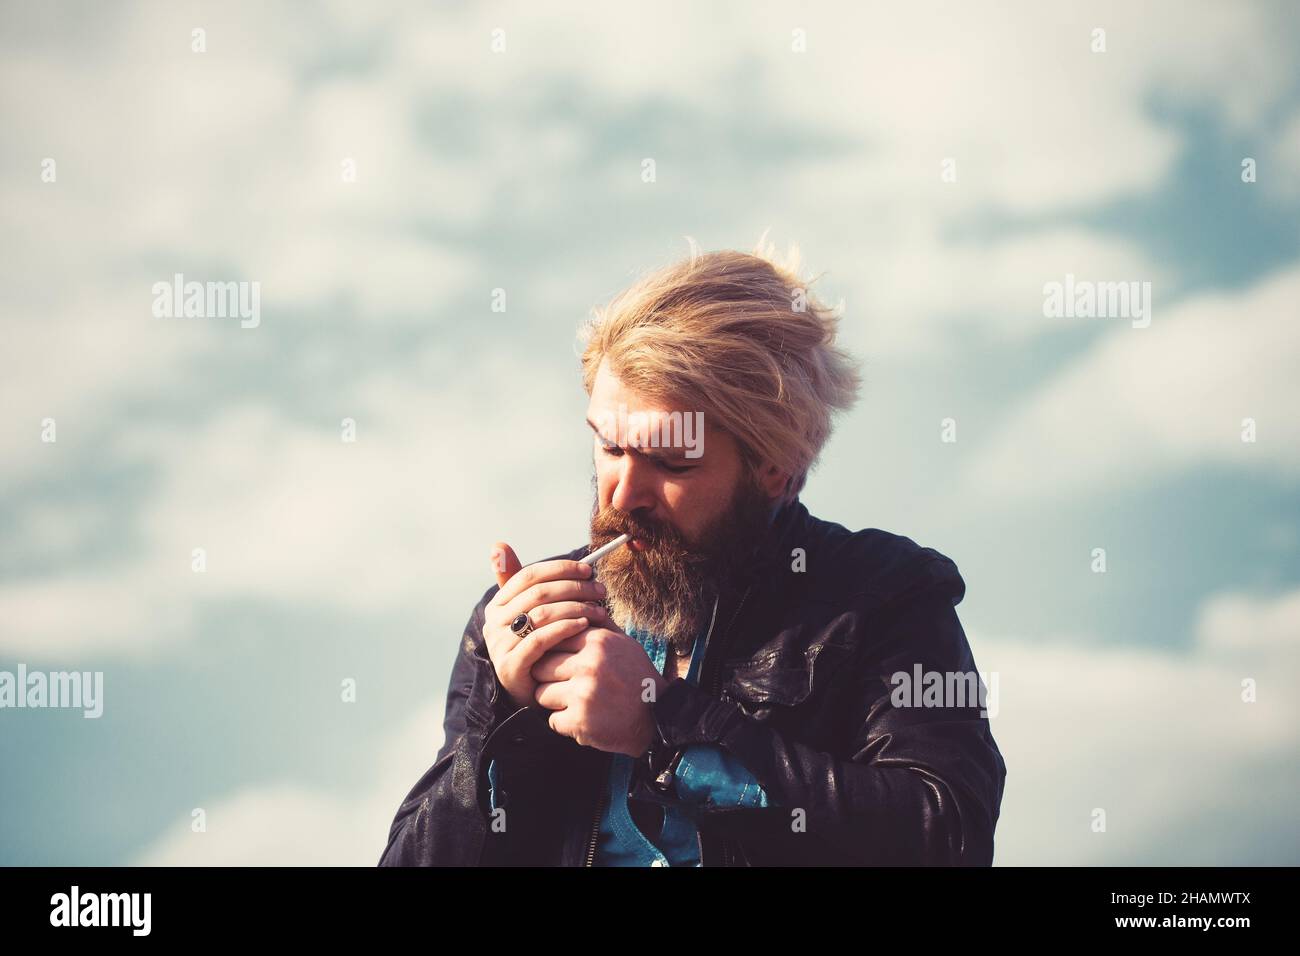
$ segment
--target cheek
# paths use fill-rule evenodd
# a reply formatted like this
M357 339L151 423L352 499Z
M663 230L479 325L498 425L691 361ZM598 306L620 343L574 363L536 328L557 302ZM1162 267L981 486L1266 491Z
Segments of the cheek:
M612 499L613 494L617 486L618 474L617 470L599 456L595 461L595 471L598 501L602 508L608 507Z
M686 485L680 485L669 481L661 489L662 503L672 524L689 539L694 537L702 523L702 508L707 508L707 503L700 500L698 492Z
M668 483L663 489L665 503L674 516L674 523L689 537L693 537L715 517L720 514L728 499L725 490L711 482L707 483L676 484Z
M691 514L696 506L696 497L690 493L689 486L668 480L659 488L659 495L666 508L675 516L687 521L691 519Z

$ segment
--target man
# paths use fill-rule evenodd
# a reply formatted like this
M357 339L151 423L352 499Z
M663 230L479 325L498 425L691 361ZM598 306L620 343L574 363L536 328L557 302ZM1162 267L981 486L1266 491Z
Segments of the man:
M853 361L834 345L836 317L805 290L792 265L781 265L760 247L753 256L730 251L699 255L643 278L597 315L587 330L583 375L594 442L596 494L589 545L523 568L504 543L493 552L497 580L471 613L451 676L441 752L398 809L380 865L660 865L990 864L1006 770L983 710L985 690L955 610L965 586L952 560L881 530L851 531L811 515L797 497L831 429L831 414L852 405L860 379ZM623 533L631 540L590 566L577 560ZM905 685L924 674L926 693Z

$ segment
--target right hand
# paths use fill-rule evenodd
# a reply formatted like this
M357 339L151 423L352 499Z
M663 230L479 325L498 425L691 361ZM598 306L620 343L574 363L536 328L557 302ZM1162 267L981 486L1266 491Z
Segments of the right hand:
M484 611L483 636L498 678L516 707L537 707L535 696L538 683L530 674L535 663L554 646L592 627L607 627L614 624L604 607L596 603L605 599L604 586L594 580L594 568L572 560L543 561L522 568L512 548L502 541L493 546L492 561L499 589ZM520 613L528 613L535 629L521 640L510 630L510 624Z

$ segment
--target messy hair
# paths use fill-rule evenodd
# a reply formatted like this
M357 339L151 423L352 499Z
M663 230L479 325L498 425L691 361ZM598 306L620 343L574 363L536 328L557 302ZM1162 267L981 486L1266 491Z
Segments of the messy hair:
M730 250L702 253L691 239L691 257L643 276L605 306L596 308L581 334L583 384L589 395L603 358L625 386L643 396L699 410L736 440L750 469L767 460L791 475L781 500L797 497L831 432L832 413L853 407L861 381L857 361L834 344L839 316L808 292L809 282L799 278L799 251L794 245L784 262L764 243L765 233L751 254Z

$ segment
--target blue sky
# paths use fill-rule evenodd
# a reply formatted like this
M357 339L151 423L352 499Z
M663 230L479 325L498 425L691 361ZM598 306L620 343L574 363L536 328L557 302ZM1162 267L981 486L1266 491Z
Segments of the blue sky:
M320 5L48 3L2 10L0 393L0 668L103 670L104 717L57 710L0 710L0 863L375 863L397 805L437 752L447 671L469 611L488 584L487 547L501 537L531 561L584 540L592 469L574 334L589 312L646 270L688 254L687 235L707 249L797 244L818 295L843 307L842 340L866 365L860 405L841 419L803 498L820 518L904 534L955 559L969 587L959 610L980 669L1001 675L995 735L1008 763L997 863L1298 863L1300 564L1300 336L1295 332L1300 282L1300 16L1287 4L929 4L903 11L886 4L601 5ZM173 276L261 283L261 321L154 318L151 287ZM1152 321L1044 318L1042 288L1065 277L1152 282ZM1257 680L1257 702L1240 701L1242 679ZM44 418L57 421L57 443L40 441ZM191 572L193 548L206 549L207 571ZM956 421L957 442L940 442L943 419ZM1256 420L1257 441L1241 442L1242 419ZM1107 549L1106 574L1090 569L1096 547ZM205 809L207 832L190 831L193 809ZM357 441L340 441L342 419L356 421Z

